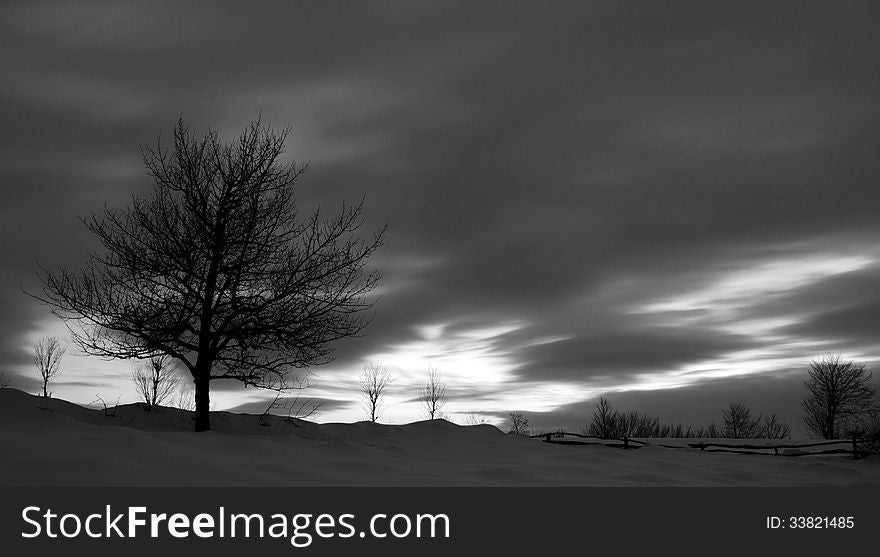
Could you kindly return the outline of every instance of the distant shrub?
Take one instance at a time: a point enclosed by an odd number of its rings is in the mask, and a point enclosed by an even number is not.
[[[714,422],[705,426],[695,427],[690,425],[661,423],[658,417],[633,411],[623,412],[614,409],[607,398],[599,397],[596,408],[584,428],[584,434],[605,439],[634,438],[718,438],[722,437],[779,439],[790,437],[790,427],[780,422],[776,414],[753,417],[751,412],[745,405],[734,403],[724,411],[724,425],[720,426]]]
[[[520,413],[510,413],[511,426],[510,427],[509,433],[527,436],[530,434],[530,429],[529,420]]]
[[[874,404],[865,413],[860,420],[858,428],[853,433],[856,438],[859,442],[860,449],[870,454],[880,455],[880,404]]]
[[[599,397],[597,406],[585,428],[585,434],[605,439],[628,437],[660,437],[661,425],[658,418],[634,411],[626,412],[620,412],[613,409],[609,400],[604,397]]]
[[[739,439],[745,439],[754,438],[760,423],[761,417],[753,417],[750,409],[742,403],[731,403],[723,412],[723,437]]]
[[[765,415],[758,428],[758,433],[757,437],[763,439],[783,439],[791,437],[791,428],[787,425],[779,422],[776,414],[768,414],[770,415]]]
[[[464,419],[464,425],[470,426],[477,425],[491,424],[491,421],[486,417],[473,412]]]
[[[586,434],[601,438],[606,439],[617,437],[618,423],[618,417],[617,412],[613,409],[609,400],[604,397],[600,397],[597,402],[597,405],[586,428]]]

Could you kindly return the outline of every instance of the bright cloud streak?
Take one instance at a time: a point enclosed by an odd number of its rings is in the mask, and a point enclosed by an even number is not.
[[[495,326],[463,330],[443,336],[447,326],[439,324],[418,328],[424,339],[391,346],[384,350],[368,355],[367,360],[386,365],[394,374],[413,381],[422,381],[430,366],[438,367],[450,384],[465,387],[480,385],[484,388],[491,388],[509,379],[518,365],[508,354],[496,348],[495,341],[501,337],[522,328],[523,323],[511,322]]]
[[[783,259],[765,262],[729,273],[692,292],[675,295],[637,307],[633,311],[637,313],[681,312],[701,310],[717,313],[759,304],[767,297],[788,292],[811,283],[837,275],[864,269],[876,263],[877,259],[864,254],[839,256],[828,254],[818,254],[806,257]]]

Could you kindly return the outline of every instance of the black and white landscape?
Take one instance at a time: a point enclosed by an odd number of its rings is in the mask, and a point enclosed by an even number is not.
[[[879,485],[880,248],[878,16],[872,3],[400,2],[358,3],[134,3],[4,2],[0,8],[0,167],[3,268],[0,274],[0,483],[7,485],[802,485]]]

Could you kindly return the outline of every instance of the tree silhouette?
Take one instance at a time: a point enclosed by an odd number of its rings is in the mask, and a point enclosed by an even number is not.
[[[764,439],[782,439],[790,437],[791,433],[791,430],[789,426],[780,422],[776,414],[769,414],[764,416],[757,428],[757,437]]]
[[[729,407],[723,411],[723,435],[728,438],[743,439],[754,438],[758,431],[761,420],[761,416],[753,417],[749,408],[743,404],[739,403],[730,403]]]
[[[173,360],[164,353],[150,358],[136,367],[132,374],[136,390],[144,400],[149,409],[166,401],[169,401],[177,390],[179,379],[176,372]]]
[[[364,365],[360,380],[361,393],[364,397],[368,414],[371,421],[375,423],[379,418],[379,411],[384,393],[392,381],[391,373],[384,365],[374,363]]]
[[[306,168],[279,162],[290,129],[275,130],[256,119],[233,140],[224,144],[215,130],[197,138],[180,119],[173,130],[173,149],[167,151],[160,142],[142,150],[144,162],[155,186],[149,198],[133,197],[131,206],[123,210],[106,208],[101,218],[94,214],[84,222],[103,244],[103,252],[91,253],[83,269],[76,273],[64,267],[54,272],[41,268],[42,294],[33,296],[49,304],[56,315],[65,319],[79,346],[87,353],[109,358],[146,358],[161,352],[177,358],[191,374],[195,383],[196,431],[210,430],[210,383],[230,378],[255,387],[286,390],[288,373],[332,360],[332,341],[358,334],[369,321],[365,311],[373,304],[367,298],[378,282],[378,273],[364,270],[368,259],[383,242],[384,228],[367,241],[355,234],[362,224],[362,204],[342,207],[341,213],[325,219],[319,210],[301,219],[294,202],[294,184]]]
[[[613,422],[616,426],[616,431],[612,437],[655,437],[660,427],[659,418],[640,413],[636,411],[622,412],[615,411]]]
[[[49,381],[61,372],[60,363],[62,358],[66,352],[66,348],[62,346],[58,338],[54,336],[50,336],[39,340],[34,347],[33,361],[39,372],[42,380],[42,389],[44,398],[51,396],[47,389]]]
[[[446,386],[441,377],[439,370],[434,367],[430,367],[427,380],[422,389],[420,400],[424,411],[430,420],[437,418],[447,399],[446,390]]]
[[[597,402],[597,406],[592,415],[589,423],[585,429],[586,434],[601,438],[607,439],[616,437],[618,425],[618,416],[616,412],[612,407],[610,401],[604,397],[600,397]]]
[[[527,436],[530,434],[530,426],[529,421],[522,413],[509,413],[511,424],[508,434],[513,434]]]
[[[839,355],[833,355],[811,362],[808,379],[803,383],[809,394],[802,402],[805,425],[810,432],[826,439],[836,439],[842,434],[850,433],[848,429],[856,427],[870,410],[876,393],[876,388],[871,385],[871,375],[862,364],[841,360]]]

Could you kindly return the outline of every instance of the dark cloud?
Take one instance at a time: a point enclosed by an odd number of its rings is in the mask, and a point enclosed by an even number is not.
[[[671,371],[686,363],[708,360],[726,353],[751,346],[753,341],[742,335],[724,334],[684,328],[644,329],[634,327],[630,330],[597,334],[593,336],[582,336],[532,346],[519,351],[518,355],[524,363],[523,373],[534,379],[552,380],[557,379],[570,380],[600,378],[624,379],[640,373]]]
[[[806,315],[823,312],[852,305],[874,304],[880,297],[877,287],[880,282],[880,266],[873,265],[859,270],[842,272],[797,288],[771,300],[767,300],[757,312],[762,311],[766,314],[802,313]]]
[[[880,282],[880,267],[874,265],[857,271],[843,272],[767,300],[751,313],[755,317],[793,316],[797,321],[782,328],[782,332],[794,338],[825,339],[838,351],[871,349],[880,337],[880,324],[876,318],[880,313],[880,291],[877,287]]]
[[[441,324],[448,339],[490,326],[518,323],[520,328],[484,342],[517,363],[519,380],[627,382],[638,373],[662,371],[767,344],[763,338],[723,329],[719,321],[681,324],[670,314],[632,314],[634,304],[694,290],[731,272],[777,258],[821,257],[852,249],[878,260],[880,190],[870,186],[880,169],[874,151],[880,136],[876,63],[880,49],[871,3],[772,5],[663,3],[629,7],[617,3],[555,4],[551,10],[527,5],[408,2],[354,7],[336,2],[271,6],[213,5],[213,9],[168,2],[141,7],[59,3],[6,3],[0,10],[0,61],[6,85],[1,92],[0,167],[3,273],[0,277],[0,355],[13,369],[28,365],[28,346],[48,315],[19,289],[35,289],[34,265],[76,264],[94,243],[76,218],[149,189],[137,148],[167,130],[181,113],[199,131],[212,126],[229,136],[259,113],[273,124],[295,126],[288,155],[312,163],[297,192],[303,208],[332,208],[366,194],[367,228],[390,224],[387,243],[374,262],[384,273],[382,298],[366,337],[339,343],[336,370],[355,366],[370,354],[422,339],[419,326]],[[820,278],[748,306],[730,320],[798,315],[802,320],[783,331],[788,337],[828,339],[876,352],[876,298],[865,274]]]
[[[811,315],[808,321],[787,328],[787,333],[814,338],[827,338],[855,348],[874,345],[880,337],[880,323],[877,318],[880,314],[880,296],[868,303],[848,306]]]

